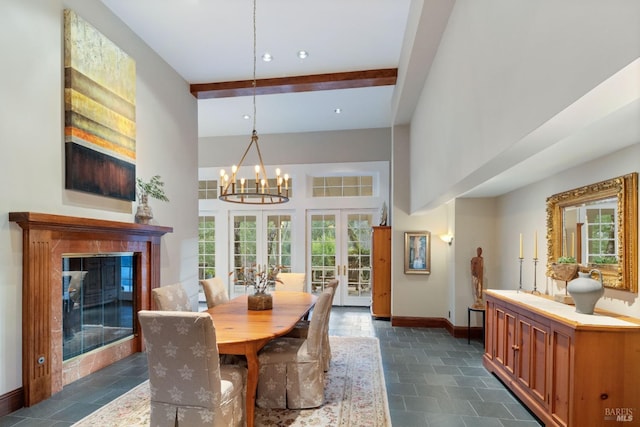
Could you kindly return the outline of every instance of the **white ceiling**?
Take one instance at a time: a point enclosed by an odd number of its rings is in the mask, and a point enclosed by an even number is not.
[[[256,11],[257,79],[398,67],[411,0],[262,0],[257,2]],[[253,3],[249,0],[101,0],[189,83],[207,83],[253,79]],[[387,127],[391,126],[391,99],[394,86],[257,96],[256,128],[262,134]],[[252,129],[252,120],[242,119],[245,114],[253,115],[252,97],[244,97],[198,100],[199,136],[249,135]],[[266,50],[274,56],[273,61],[267,63],[259,59]],[[298,59],[297,52],[302,49],[309,53],[307,60]],[[335,108],[341,108],[341,114],[334,113]]]
[[[356,89],[293,93],[257,96],[256,129],[262,134],[387,127],[408,122],[453,3],[410,0],[260,0],[257,4],[257,55],[268,51],[275,57],[271,63],[257,60],[257,79],[399,67],[398,85]],[[518,142],[510,149],[458,185],[460,191],[450,197],[487,197],[500,195],[550,175],[640,141],[640,59],[638,59]],[[189,83],[204,83],[252,79],[253,60],[252,1],[246,0],[101,0]],[[242,115],[253,114],[252,97],[198,100],[199,136],[250,135],[253,124]],[[299,49],[307,50],[310,56],[302,61],[295,55]],[[419,50],[412,44],[416,33],[420,40]],[[342,114],[334,114],[334,108],[342,108]],[[514,158],[525,159],[514,166]]]

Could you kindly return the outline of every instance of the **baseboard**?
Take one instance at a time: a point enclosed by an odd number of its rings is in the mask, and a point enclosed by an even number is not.
[[[5,394],[0,396],[0,417],[7,415],[15,411],[24,407],[24,396],[23,389],[21,386],[20,388],[9,392]]]
[[[449,334],[456,338],[468,338],[468,328],[465,326],[455,326],[447,318],[406,317],[396,316],[392,316],[391,321],[392,326],[404,327],[427,328],[445,328]],[[469,335],[471,339],[483,339],[483,327],[471,327]]]

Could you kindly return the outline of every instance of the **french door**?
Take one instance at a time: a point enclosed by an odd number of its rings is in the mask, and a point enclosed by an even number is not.
[[[310,274],[310,289],[312,293],[317,294],[322,292],[326,283],[333,279],[338,279],[340,283],[337,293],[334,297],[334,305],[367,306],[371,304],[372,291],[371,286],[371,240],[372,220],[375,210],[309,210],[307,214],[307,270]]]
[[[229,253],[233,255],[230,258],[230,279],[231,287],[230,291],[231,297],[245,294],[247,290],[243,281],[242,269],[257,266],[272,268],[279,265],[283,272],[291,271],[292,255],[292,213],[282,212],[264,211],[266,212],[245,212],[231,213],[230,222],[230,244]]]

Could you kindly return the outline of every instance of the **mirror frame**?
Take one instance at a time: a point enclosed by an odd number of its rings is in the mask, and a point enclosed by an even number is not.
[[[602,273],[604,286],[610,288],[637,293],[638,289],[637,283],[638,279],[637,229],[638,221],[638,173],[634,172],[623,176],[577,188],[550,196],[546,201],[547,207],[547,276],[553,277],[552,266],[562,255],[563,223],[563,208],[613,197],[617,198],[617,236],[618,244],[617,253],[619,261],[617,265],[605,266],[596,266]],[[581,265],[579,270],[588,271],[596,265],[587,266]]]

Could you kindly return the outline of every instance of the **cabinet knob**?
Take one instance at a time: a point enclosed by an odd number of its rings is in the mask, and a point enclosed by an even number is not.
[[[517,345],[512,345],[512,349],[515,351],[517,351],[521,348]]]
[[[605,400],[609,398],[607,397],[609,397],[607,393],[602,393],[600,396],[601,400]]]

